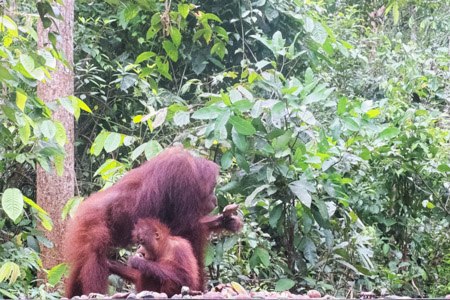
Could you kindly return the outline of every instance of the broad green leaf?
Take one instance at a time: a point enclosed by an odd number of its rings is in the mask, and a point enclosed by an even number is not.
[[[264,184],[253,190],[253,191],[245,200],[245,206],[248,207],[253,206],[254,204],[254,200],[257,195],[262,191],[271,186],[267,184]]]
[[[276,206],[270,211],[269,221],[269,225],[272,227],[270,228],[276,228],[277,223],[281,216],[283,211],[283,206],[284,205],[280,204]]]
[[[441,172],[450,172],[450,166],[446,164],[442,164],[438,166],[437,170]]]
[[[34,61],[32,57],[26,54],[20,54],[19,59],[20,62],[26,71],[31,75],[31,74],[35,68],[35,66]]]
[[[3,194],[2,199],[2,207],[4,211],[8,216],[8,217],[14,221],[22,214],[23,210],[24,201],[23,200],[23,196],[20,190],[16,188],[7,188]]]
[[[129,88],[135,85],[138,80],[138,75],[134,74],[128,74],[124,76],[123,76],[119,82],[121,90],[126,92]]]
[[[2,66],[0,66],[0,80],[14,80],[14,78],[11,74],[9,70]]]
[[[317,260],[316,246],[315,245],[313,241],[308,237],[303,237],[301,243],[303,247],[303,253],[306,259],[314,266]]]
[[[346,111],[347,99],[346,97],[341,97],[338,103],[337,110],[338,115],[340,115]]]
[[[235,156],[236,162],[238,165],[240,167],[246,171],[248,174],[250,171],[250,167],[247,161],[243,155],[236,153]]]
[[[204,20],[214,20],[220,23],[222,22],[219,17],[211,13],[208,13],[204,14],[201,18]]]
[[[281,292],[286,291],[290,289],[295,285],[295,281],[292,280],[287,278],[282,278],[277,281],[275,288],[275,292]]]
[[[59,98],[58,101],[69,113],[74,114],[75,112],[75,110],[72,104],[72,100],[71,100],[67,97],[62,97],[64,98]]]
[[[255,253],[259,259],[262,264],[266,267],[268,267],[270,264],[270,256],[267,250],[260,247],[259,247],[255,249]]]
[[[379,115],[380,114],[380,110],[378,109],[373,109],[371,110],[370,110],[366,113],[369,118],[373,118]]]
[[[181,43],[181,41],[182,37],[180,32],[177,27],[171,26],[169,30],[170,36],[174,45],[178,48]]]
[[[88,106],[85,102],[78,98],[78,104],[79,108],[90,113],[92,113],[91,109]]]
[[[84,199],[83,197],[71,197],[64,207],[62,213],[62,218],[64,221],[68,213],[72,219],[73,218],[77,209],[79,205]]]
[[[305,31],[310,33],[311,32],[313,31],[314,27],[314,20],[311,18],[307,16],[308,17],[305,17],[304,21],[304,25]]]
[[[0,269],[0,282],[7,281],[5,280],[9,279],[9,285],[12,285],[17,279],[20,275],[20,269],[18,265],[12,262],[4,262],[1,268]]]
[[[61,281],[62,276],[67,273],[68,273],[68,268],[67,264],[63,263],[54,267],[47,273],[48,283],[54,286]]]
[[[174,124],[181,127],[186,125],[189,124],[190,120],[190,113],[182,110],[180,110],[176,112],[173,117]]]
[[[239,133],[233,128],[232,131],[232,140],[236,147],[242,152],[248,151],[247,150],[247,144],[246,137],[243,135]]]
[[[214,260],[214,253],[215,255],[214,247],[212,247],[210,243],[208,243],[206,248],[205,255],[204,261],[205,259],[204,265],[207,266],[211,265]]]
[[[156,53],[155,53],[151,51],[147,51],[149,52],[144,52],[139,55],[136,59],[135,63],[137,64],[148,59],[148,58],[156,56]]]
[[[223,58],[225,54],[225,45],[221,40],[217,39],[215,39],[214,45],[211,49],[210,54],[211,52],[211,55],[215,53],[221,58],[219,59],[223,59]]]
[[[119,133],[113,132],[106,137],[106,138],[104,142],[104,147],[105,151],[109,153],[115,150],[120,146],[121,142],[121,136]]]
[[[317,22],[314,22],[314,28],[312,32],[311,33],[311,38],[320,45],[322,46],[326,40],[328,36],[328,34],[324,27],[323,27],[321,23]]]
[[[313,156],[308,158],[305,160],[305,163],[314,164],[321,164],[321,158],[317,156]]]
[[[141,115],[137,115],[133,118],[133,122],[136,123],[140,123],[143,118],[143,116]]]
[[[289,187],[290,189],[294,194],[300,201],[302,204],[309,208],[311,207],[311,203],[312,199],[311,196],[308,191],[304,185],[302,185],[300,181],[290,182]]]
[[[221,165],[222,169],[226,170],[227,169],[232,166],[233,160],[233,155],[231,151],[229,150],[227,150],[222,156],[221,161]]]
[[[27,95],[18,90],[16,90],[16,104],[22,112],[24,112],[25,104],[26,106]]]
[[[144,151],[146,146],[147,146],[147,143],[143,143],[145,144],[142,144],[135,149],[134,150],[131,155],[131,160],[136,160],[136,158],[140,156]]]
[[[54,163],[56,171],[59,176],[62,176],[64,171],[64,159],[65,155],[57,154],[55,154],[54,157]]]
[[[176,46],[170,41],[169,40],[165,40],[162,44],[164,49],[169,57],[172,61],[177,62],[178,58],[178,50]]]
[[[108,133],[106,131],[102,131],[96,138],[94,141],[94,142],[91,147],[90,153],[96,156],[98,156],[101,152],[104,147],[105,141],[107,137]]]
[[[29,123],[25,119],[25,125],[20,127],[19,128],[19,136],[23,144],[28,144],[31,132]]]
[[[63,147],[66,141],[66,132],[64,127],[61,122],[57,121],[54,121],[55,129],[56,130],[55,135],[55,141],[62,147]]]
[[[207,106],[209,107],[205,107],[195,112],[192,116],[193,119],[216,119],[218,116],[220,112],[222,112],[223,109],[219,107],[215,106]]]
[[[44,120],[40,126],[40,129],[43,134],[46,138],[52,139],[55,135],[56,131],[56,128],[54,124],[51,120]]]
[[[136,17],[140,10],[139,6],[131,2],[127,2],[126,7],[124,10],[124,18],[126,22],[129,22],[131,20]]]
[[[347,118],[343,118],[342,121],[343,125],[348,129],[352,131],[359,131],[360,127],[356,121],[350,117],[345,117]]]
[[[393,4],[393,9],[394,25],[396,25],[398,23],[399,19],[400,12],[399,11],[399,6],[397,2]]]
[[[156,141],[154,140],[152,140],[146,143],[145,152],[146,159],[149,160],[159,154],[163,149],[161,145]]]
[[[400,130],[398,128],[394,127],[391,127],[384,129],[378,136],[379,139],[390,139],[396,137],[400,132]]]
[[[229,122],[232,124],[237,132],[243,135],[253,135],[256,131],[256,130],[250,122],[245,120],[240,117],[236,116],[230,116]]]
[[[187,16],[188,15],[190,10],[190,6],[189,4],[185,4],[179,3],[178,6],[178,11],[185,20]]]

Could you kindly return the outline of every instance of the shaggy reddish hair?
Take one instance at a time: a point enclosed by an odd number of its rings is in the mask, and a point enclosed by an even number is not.
[[[103,294],[107,292],[109,270],[107,263],[107,253],[112,246],[127,247],[132,241],[132,231],[139,218],[155,218],[169,227],[173,235],[180,236],[187,239],[191,244],[198,264],[200,285],[204,286],[203,261],[203,253],[209,227],[201,223],[200,219],[212,211],[217,204],[217,200],[214,194],[214,190],[218,173],[218,166],[214,163],[203,158],[194,158],[190,153],[179,147],[173,147],[164,151],[154,158],[128,173],[114,185],[106,190],[95,193],[81,203],[74,218],[68,228],[64,244],[67,262],[71,265],[71,272],[66,284],[66,297],[70,298],[74,296],[95,292]]]

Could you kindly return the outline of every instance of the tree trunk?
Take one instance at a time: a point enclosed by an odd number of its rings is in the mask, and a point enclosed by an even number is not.
[[[53,113],[52,119],[61,122],[65,128],[67,141],[64,148],[66,153],[64,161],[64,171],[63,176],[58,176],[54,168],[51,175],[39,166],[37,168],[37,203],[46,211],[47,211],[53,222],[53,228],[51,232],[43,230],[47,238],[53,243],[54,247],[50,249],[41,246],[41,257],[44,269],[49,269],[63,262],[64,255],[62,247],[65,225],[61,217],[62,210],[65,204],[74,195],[75,179],[76,181],[74,166],[74,117],[61,107]],[[51,47],[51,44],[48,39],[48,30],[58,32],[62,39],[57,46],[58,51],[63,52],[66,60],[73,66],[73,34],[74,12],[74,0],[63,0],[65,6],[57,5],[60,11],[64,21],[55,20],[58,27],[53,25],[45,31],[41,21],[38,22],[38,45],[39,49]],[[45,102],[54,101],[58,98],[65,97],[73,95],[74,89],[74,82],[73,71],[64,66],[59,61],[57,64],[57,71],[51,72],[52,79],[44,83],[39,81],[37,92],[38,97]],[[46,274],[42,272],[37,276],[41,279],[46,279]]]

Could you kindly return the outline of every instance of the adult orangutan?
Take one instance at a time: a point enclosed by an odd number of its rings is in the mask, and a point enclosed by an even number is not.
[[[155,218],[168,226],[173,235],[184,237],[191,243],[200,271],[199,277],[200,285],[204,287],[203,260],[203,253],[209,227],[199,220],[212,211],[217,204],[217,200],[214,194],[214,190],[218,173],[218,165],[203,158],[195,158],[184,149],[175,146],[164,151],[154,158],[128,173],[113,186],[105,190],[95,193],[81,203],[74,218],[68,228],[65,240],[66,261],[71,265],[71,272],[66,284],[66,297],[92,293],[105,293],[107,289],[109,271],[107,261],[107,253],[112,246],[125,247],[131,243],[133,227],[140,218]],[[217,222],[213,225],[232,230],[240,227],[241,221],[235,216],[227,216],[218,226]]]
[[[139,244],[136,255],[129,258],[127,265],[111,260],[108,261],[109,268],[112,273],[121,276],[122,278],[135,284],[136,289],[139,293],[144,290],[165,293],[170,297],[180,292],[183,286],[187,286],[192,290],[200,291],[199,271],[197,262],[190,244],[186,239],[179,237],[170,235],[170,229],[156,219],[147,218],[145,219],[140,219],[133,230],[133,240]]]

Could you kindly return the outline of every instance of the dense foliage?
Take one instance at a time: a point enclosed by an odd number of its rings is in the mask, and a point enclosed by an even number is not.
[[[36,7],[34,1],[21,0],[18,14],[1,16],[0,80],[3,84],[0,115],[0,190],[2,198],[0,230],[0,292],[6,296],[25,294],[32,297],[44,292],[33,279],[40,264],[38,242],[52,246],[35,227],[38,220],[52,228],[45,212],[30,200],[35,198],[33,171],[36,163],[61,170],[65,132],[60,124],[49,119],[58,103],[76,116],[76,170],[80,196],[70,200],[64,215],[75,209],[81,198],[113,183],[126,172],[173,143],[180,143],[216,161],[222,169],[218,194],[219,210],[229,203],[239,203],[245,225],[241,234],[213,239],[207,250],[206,263],[212,283],[236,281],[249,288],[301,292],[310,288],[338,296],[351,296],[361,290],[403,295],[437,297],[450,293],[450,119],[449,112],[450,6],[444,1],[425,0],[357,1],[288,1],[284,0],[163,2],[136,0],[76,1],[75,29],[75,95],[46,105],[36,97],[36,80],[43,80],[61,56],[54,49],[36,51],[36,13],[58,16],[48,3]],[[49,275],[60,275],[61,269],[55,269]]]

